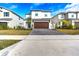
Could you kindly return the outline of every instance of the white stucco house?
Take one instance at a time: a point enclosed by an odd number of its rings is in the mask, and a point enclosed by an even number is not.
[[[70,21],[72,26],[76,25],[78,29],[79,27],[79,11],[68,11],[70,12],[65,12],[57,14],[56,16],[52,17],[51,22],[53,22],[53,24],[58,24],[58,26],[63,26],[62,22],[60,22],[62,20],[69,20]],[[60,23],[59,25],[59,21]]]
[[[21,26],[27,28],[26,24],[26,20],[25,22],[24,19],[20,16],[12,11],[4,8],[2,7],[0,7],[0,24],[2,24],[2,23],[7,25],[5,26],[8,26],[10,28],[16,28],[17,26]]]
[[[53,29],[52,23],[50,21],[51,17],[52,19],[51,11],[47,10],[31,10],[30,14],[27,14],[26,17],[30,17],[31,19],[31,28],[34,29],[34,28],[41,29],[39,28],[48,29]]]

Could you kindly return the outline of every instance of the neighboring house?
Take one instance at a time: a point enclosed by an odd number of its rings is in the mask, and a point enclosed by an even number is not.
[[[62,27],[63,25],[63,23],[59,21],[64,20],[69,20],[70,21],[72,26],[75,26],[76,25],[78,29],[79,27],[79,11],[75,12],[73,11],[71,12],[60,13],[53,17],[51,20],[53,23],[54,24],[58,24],[58,26]],[[59,22],[60,22],[60,23],[59,24]]]
[[[51,24],[50,20],[52,16],[51,15],[51,11],[41,10],[31,10],[31,13],[26,15],[26,17],[32,18],[31,19],[31,28],[34,28],[32,29],[36,28],[41,29],[41,28],[46,29],[53,29],[52,22]]]
[[[21,26],[27,28],[26,23],[22,17],[21,17],[17,14],[10,10],[0,7],[0,24],[5,24],[5,26],[8,26],[10,28],[16,28],[17,26]]]

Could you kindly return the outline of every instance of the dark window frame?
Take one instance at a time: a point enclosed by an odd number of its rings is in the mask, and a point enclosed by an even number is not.
[[[71,17],[74,17],[74,15],[71,15]]]
[[[35,16],[38,16],[38,13],[35,13]]]
[[[4,12],[4,17],[9,17],[9,12]]]
[[[62,13],[61,18],[64,18],[64,15]]]
[[[45,18],[46,17],[49,15],[45,14]]]

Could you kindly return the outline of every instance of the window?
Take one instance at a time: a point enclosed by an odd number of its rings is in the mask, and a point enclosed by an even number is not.
[[[1,13],[3,11],[1,10],[0,10]]]
[[[4,17],[9,17],[9,12],[4,12]]]
[[[65,15],[61,15],[61,18],[65,17],[63,16]]]
[[[36,13],[35,16],[38,16],[38,13]]]
[[[45,17],[47,17],[47,14],[45,14]]]
[[[71,16],[74,17],[74,15]]]

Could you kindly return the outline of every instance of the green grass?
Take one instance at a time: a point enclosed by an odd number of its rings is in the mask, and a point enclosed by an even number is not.
[[[57,31],[62,32],[66,34],[73,35],[78,35],[79,34],[79,30],[74,30],[76,29],[72,30],[74,29],[57,29]]]
[[[28,30],[0,30],[0,35],[27,35],[33,30],[30,29],[26,29]]]
[[[0,50],[6,48],[7,47],[20,41],[21,40],[0,40]]]

